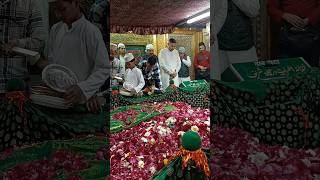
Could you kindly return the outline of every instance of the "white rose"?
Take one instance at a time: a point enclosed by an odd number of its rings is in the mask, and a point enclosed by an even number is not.
[[[149,137],[151,133],[149,131],[145,133],[144,136],[148,137],[148,135]]]
[[[151,169],[150,170],[151,174],[154,174],[156,172],[156,168],[153,166],[149,168]]]
[[[141,169],[144,168],[144,163],[141,159],[138,163],[138,167]]]
[[[199,131],[199,128],[196,126],[192,126],[191,129],[192,131],[197,132]]]
[[[210,126],[210,121],[205,121],[204,124],[207,124],[205,125]]]
[[[130,163],[126,161],[123,163],[124,168],[125,167],[129,167]]]
[[[142,137],[141,140],[146,143],[149,142],[147,141],[149,140],[144,137]]]
[[[153,146],[155,143],[155,139],[153,137],[150,141],[150,142]]]
[[[184,136],[182,135],[186,132],[182,131],[179,131],[178,134],[180,136]]]

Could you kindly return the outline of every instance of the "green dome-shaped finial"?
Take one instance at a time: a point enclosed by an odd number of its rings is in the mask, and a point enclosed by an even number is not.
[[[8,81],[6,85],[6,88],[8,92],[17,91],[24,91],[26,89],[26,85],[24,81],[25,80],[19,79],[12,79]]]
[[[201,148],[201,145],[202,143],[200,135],[196,132],[192,131],[187,131],[189,132],[185,132],[182,137],[182,147],[187,150],[191,151],[195,151]]]
[[[174,80],[170,80],[169,84],[170,82],[170,85],[174,84]]]

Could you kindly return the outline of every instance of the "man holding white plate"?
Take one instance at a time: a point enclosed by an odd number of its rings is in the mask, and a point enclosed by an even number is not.
[[[80,4],[79,0],[58,0],[58,11],[62,19],[63,20],[54,25],[51,29],[48,44],[48,57],[47,61],[39,61],[38,65],[43,68],[48,64],[58,64],[66,67],[76,74],[78,81],[78,83],[66,89],[64,98],[65,98],[67,104],[79,104],[86,101],[90,110],[94,112],[98,112],[101,105],[96,95],[99,89],[110,76],[110,66],[108,53],[100,31],[97,27],[88,21],[81,12],[79,4]]]

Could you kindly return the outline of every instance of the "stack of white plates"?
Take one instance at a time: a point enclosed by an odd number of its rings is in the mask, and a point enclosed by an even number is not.
[[[32,94],[31,97],[30,97],[33,103],[36,104],[43,106],[59,109],[68,109],[72,107],[73,106],[65,104],[66,102],[63,98],[55,97],[46,95],[36,94]]]
[[[67,67],[56,64],[51,64],[47,66],[46,67],[42,72],[42,79],[45,84],[49,87],[56,91],[61,92],[66,92],[66,89],[73,85],[75,85],[78,83],[78,79],[75,73],[73,72],[68,68]]]
[[[73,85],[76,85],[78,81],[77,77],[74,72],[73,72],[69,69],[67,67],[56,64],[49,64],[42,72],[42,78],[43,82],[49,87],[37,86],[33,87],[32,90],[31,101],[35,104],[58,109],[68,109],[72,107],[71,105],[67,105],[65,104],[66,102],[61,96],[65,91],[66,93],[66,89]]]
[[[124,89],[120,89],[119,92],[121,95],[126,96],[132,96],[134,95],[130,92]]]

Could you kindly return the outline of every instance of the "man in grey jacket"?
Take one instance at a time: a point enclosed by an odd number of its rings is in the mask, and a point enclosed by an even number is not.
[[[251,27],[251,19],[257,16],[259,12],[260,7],[259,0],[211,0],[212,13],[211,18],[211,22],[213,22],[213,31],[212,36],[214,43],[211,47],[213,56],[211,65],[212,69],[211,77],[214,79],[220,79],[221,75],[228,66],[233,63],[238,63],[252,61],[257,61],[257,56],[256,51],[253,40],[253,33]]]

